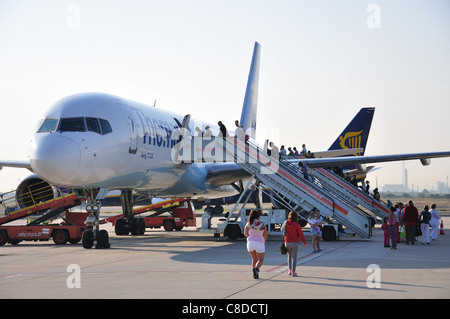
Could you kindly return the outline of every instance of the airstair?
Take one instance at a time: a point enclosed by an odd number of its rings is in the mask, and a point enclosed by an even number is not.
[[[311,175],[315,182],[323,188],[339,197],[344,199],[348,202],[352,203],[354,206],[361,207],[369,211],[375,215],[383,219],[383,218],[388,217],[389,212],[387,206],[382,203],[360,189],[339,176],[330,170],[322,168],[312,170]]]
[[[347,232],[356,234],[363,238],[369,238],[372,234],[372,230],[370,226],[370,220],[371,216],[346,199],[340,197],[326,189],[312,180],[304,178],[302,173],[297,165],[286,160],[271,157],[266,154],[263,149],[258,146],[233,138],[225,138],[223,143],[219,139],[216,139],[216,150],[221,148],[223,144],[223,149],[226,153],[228,158],[232,156],[235,162],[245,169],[253,178],[262,183],[271,190],[271,192],[284,202],[285,206],[302,214],[306,218],[309,211],[320,210],[321,216],[325,218],[330,224],[341,225],[345,227],[339,228],[339,232]],[[227,220],[229,222],[236,217],[232,212]]]

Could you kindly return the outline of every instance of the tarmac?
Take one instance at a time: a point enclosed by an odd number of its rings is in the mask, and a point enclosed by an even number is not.
[[[281,255],[277,248],[282,237],[270,236],[266,244],[266,257],[260,273],[260,279],[253,278],[245,239],[230,241],[224,238],[217,240],[210,234],[198,232],[192,227],[180,231],[167,232],[162,229],[147,229],[144,236],[116,236],[110,223],[102,227],[109,232],[111,248],[107,249],[83,249],[81,244],[58,246],[51,240],[47,242],[22,242],[15,246],[8,244],[0,248],[0,299],[26,299],[30,298],[47,299],[143,299],[180,299],[187,306],[191,299],[219,300],[223,299],[256,300],[285,299],[423,299],[450,298],[450,230],[445,228],[445,235],[441,235],[429,245],[421,245],[420,240],[414,245],[398,244],[396,251],[383,247],[383,233],[378,224],[374,229],[372,238],[363,240],[357,237],[349,237],[329,242],[321,241],[322,252],[312,252],[310,235],[305,233],[308,247],[301,245],[297,265],[298,278],[289,276],[286,255]],[[450,216],[443,218],[444,225],[450,225]],[[196,311],[190,308],[185,311]]]

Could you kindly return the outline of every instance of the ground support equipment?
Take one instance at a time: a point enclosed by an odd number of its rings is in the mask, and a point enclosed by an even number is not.
[[[29,241],[47,241],[52,237],[56,245],[63,245],[69,242],[74,244],[80,241],[83,233],[87,228],[84,222],[89,214],[81,213],[69,212],[70,208],[81,205],[81,200],[75,192],[42,202],[36,203],[33,199],[33,205],[13,211],[9,211],[8,200],[12,198],[6,194],[2,194],[2,203],[5,207],[5,216],[0,217],[0,246],[10,243],[15,245],[24,240]],[[37,219],[33,220],[25,225],[7,225],[8,223],[29,217],[39,213]],[[59,217],[64,221],[58,224],[46,223],[45,222],[56,217]]]

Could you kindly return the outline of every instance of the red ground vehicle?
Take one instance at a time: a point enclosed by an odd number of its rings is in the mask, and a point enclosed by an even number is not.
[[[7,243],[16,244],[24,240],[29,241],[47,241],[52,237],[56,245],[62,245],[68,242],[72,243],[76,243],[80,241],[82,237],[82,233],[87,229],[84,222],[89,214],[69,212],[67,209],[80,205],[82,200],[74,193],[63,195],[53,199],[42,201],[39,200],[39,195],[26,194],[30,206],[25,207],[11,212],[8,206],[8,201],[17,200],[7,194],[1,194],[1,202],[5,207],[5,216],[0,217],[0,247]],[[39,214],[37,219],[24,225],[5,225],[8,223],[20,220],[35,214]],[[43,223],[55,217],[61,217],[64,221],[59,224],[45,224]],[[39,194],[38,190],[35,194]]]
[[[87,228],[83,223],[89,214],[87,213],[74,213],[66,212],[65,221],[60,224],[21,225],[0,226],[0,246],[4,246],[8,242],[15,245],[24,240],[27,241],[47,241],[51,238],[53,238],[54,243],[58,245],[63,245],[68,242],[75,244],[81,240],[82,234]]]

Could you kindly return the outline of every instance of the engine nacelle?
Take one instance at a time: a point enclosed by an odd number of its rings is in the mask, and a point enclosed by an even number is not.
[[[431,159],[427,158],[421,158],[420,160],[422,165],[425,166],[426,166],[430,165],[431,161]]]
[[[49,183],[45,181],[37,175],[33,174],[24,179],[17,187],[15,195],[16,201],[20,208],[26,207],[50,200],[56,197],[56,191]]]

